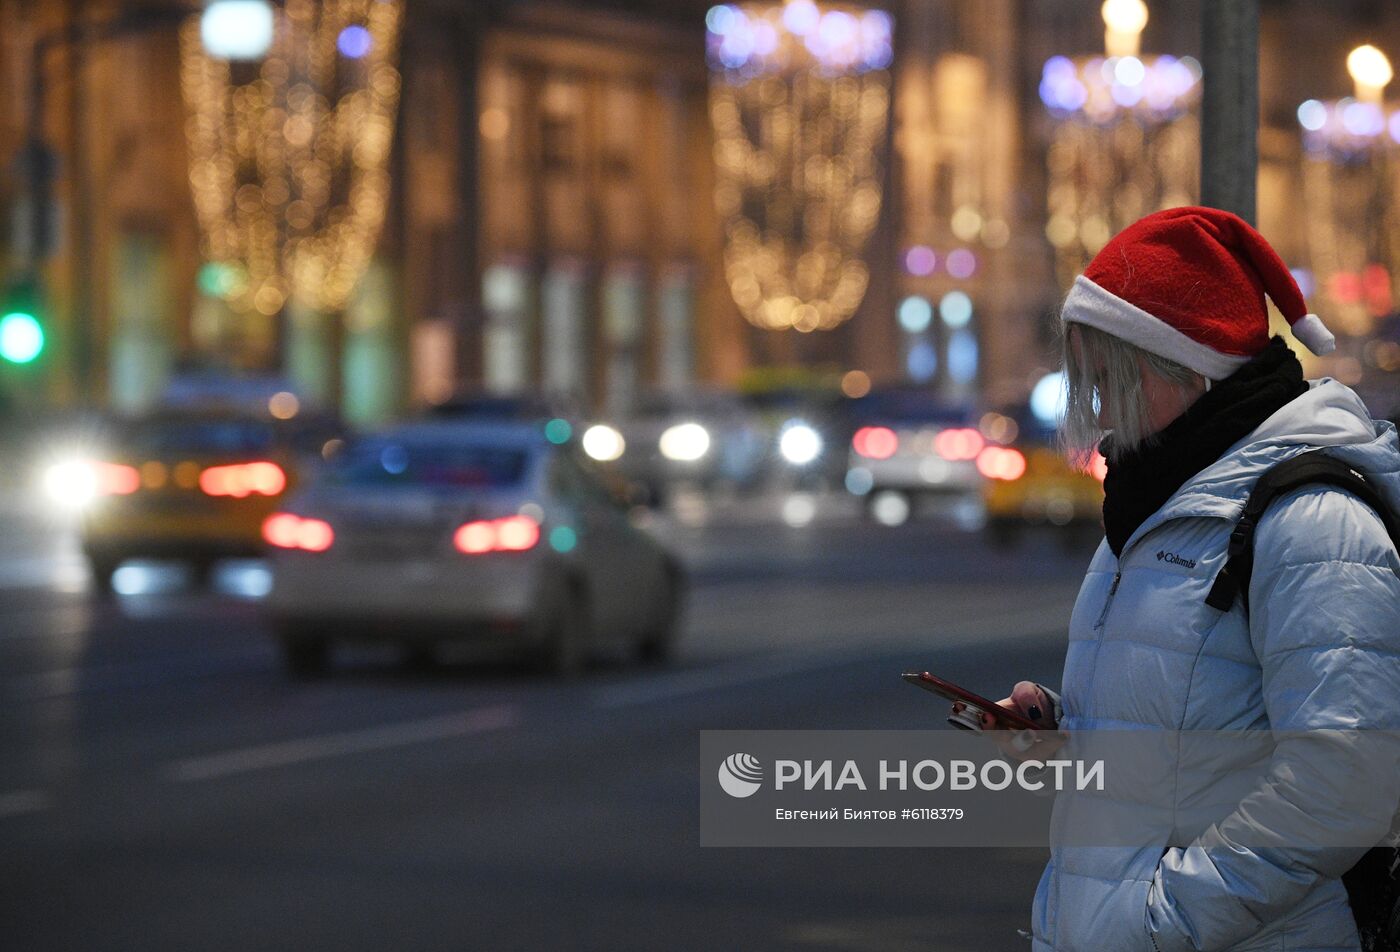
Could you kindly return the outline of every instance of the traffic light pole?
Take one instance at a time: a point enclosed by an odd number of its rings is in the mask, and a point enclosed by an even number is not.
[[[30,97],[26,144],[23,150],[30,208],[28,256],[17,283],[27,284],[37,300],[44,301],[42,267],[54,250],[51,210],[57,162],[44,137],[47,91],[44,67],[49,52],[58,46],[80,50],[88,40],[108,40],[178,23],[197,10],[182,6],[135,9],[108,21],[88,26],[80,21],[81,2],[71,2],[68,22],[58,29],[36,36],[30,55]],[[87,402],[92,376],[91,310],[86,270],[91,266],[87,235],[88,214],[83,202],[75,202],[74,221],[76,270],[72,327],[72,365],[81,402]],[[83,198],[81,144],[85,133],[80,105],[82,93],[81,64],[77,65],[73,79],[75,111],[71,124],[73,154],[69,163],[74,183],[74,199]]]
[[[50,232],[49,209],[52,197],[52,184],[56,169],[54,155],[44,142],[43,123],[45,111],[46,85],[43,74],[43,65],[47,52],[54,44],[55,38],[51,35],[36,40],[32,52],[30,70],[30,107],[28,119],[28,134],[24,154],[25,171],[27,176],[30,205],[29,237],[26,271],[37,272],[44,259],[51,254],[52,236]]]
[[[1233,212],[1255,224],[1258,163],[1257,135],[1259,106],[1258,73],[1259,28],[1259,0],[1210,0],[1202,5],[1202,57],[1203,91],[1201,134],[1201,204]]]

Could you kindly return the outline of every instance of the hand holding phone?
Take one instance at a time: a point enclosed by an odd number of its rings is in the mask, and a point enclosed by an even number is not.
[[[953,707],[947,721],[954,726],[969,730],[986,730],[986,719],[990,718],[994,729],[1016,731],[1026,730],[1037,731],[1047,729],[1051,725],[1037,723],[1019,712],[1005,707],[956,684],[926,672],[910,671],[901,675],[905,681],[952,701]]]
[[[977,731],[990,730],[998,732],[993,735],[1003,754],[1016,761],[1043,760],[1058,751],[1067,740],[1067,735],[1058,730],[1050,700],[1038,686],[1029,681],[1017,682],[1006,704],[992,701],[953,683],[926,672],[905,672],[902,679],[954,702],[947,720],[957,728]],[[1040,715],[1035,718],[1027,717],[1022,711]]]

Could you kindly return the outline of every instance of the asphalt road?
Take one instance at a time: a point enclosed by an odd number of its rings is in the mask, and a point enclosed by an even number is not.
[[[1056,683],[1070,605],[1090,552],[1040,540],[1007,554],[945,526],[876,528],[840,518],[803,527],[733,522],[694,528],[661,525],[695,573],[678,661],[665,669],[641,669],[603,657],[583,679],[561,684],[470,651],[426,671],[405,666],[392,652],[348,651],[328,678],[301,684],[284,677],[253,599],[184,591],[167,577],[152,594],[102,601],[89,597],[63,535],[11,515],[0,537],[0,949],[23,950],[618,949],[1019,950],[1044,852],[1036,850],[844,849],[703,849],[698,846],[699,730],[938,727],[941,703],[897,680],[905,666],[925,666],[990,694],[1022,677]]]

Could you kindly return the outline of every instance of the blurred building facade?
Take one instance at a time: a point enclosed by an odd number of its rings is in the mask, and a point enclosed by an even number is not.
[[[341,401],[352,418],[368,421],[444,399],[460,387],[568,392],[599,413],[621,414],[646,389],[736,384],[764,366],[865,371],[876,383],[914,381],[946,393],[1000,403],[1022,398],[1054,360],[1050,316],[1064,290],[1047,230],[1047,150],[1052,119],[1038,93],[1042,66],[1051,56],[1103,53],[1099,3],[1080,0],[901,0],[885,4],[896,24],[883,208],[866,250],[871,285],[854,317],[830,332],[760,331],[742,320],[725,284],[707,101],[706,4],[682,0],[540,2],[407,0],[401,53],[402,95],[394,144],[388,217],[375,260],[344,315],[335,347]],[[21,168],[37,38],[79,28],[41,56],[46,99],[42,133],[60,161],[49,214],[57,240],[45,264],[49,341],[44,366],[22,383],[46,401],[141,408],[181,366],[265,369],[268,358],[231,347],[199,283],[200,239],[190,192],[178,44],[173,23],[104,39],[93,26],[147,4],[132,0],[0,0],[0,209],[5,219],[0,265],[11,274],[25,261],[32,208]],[[1259,224],[1291,265],[1313,267],[1303,190],[1304,154],[1296,111],[1301,101],[1347,96],[1346,52],[1364,41],[1400,57],[1400,8],[1377,0],[1265,0],[1262,29]],[[1143,50],[1186,57],[1199,50],[1199,0],[1156,4],[1142,37]],[[1358,380],[1375,370],[1355,352],[1356,366],[1322,363],[1312,369]]]

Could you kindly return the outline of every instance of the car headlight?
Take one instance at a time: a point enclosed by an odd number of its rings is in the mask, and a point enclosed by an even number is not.
[[[43,492],[57,507],[70,512],[80,512],[89,508],[100,497],[128,495],[139,490],[141,479],[139,471],[133,466],[107,462],[76,459],[66,459],[49,464],[40,475]]]
[[[64,509],[77,511],[88,507],[98,497],[98,476],[96,468],[91,462],[80,460],[65,460],[48,465],[42,475],[43,490],[49,501]]]
[[[672,461],[686,462],[699,460],[709,451],[711,440],[710,435],[703,425],[693,422],[672,425],[662,433],[659,442],[659,449],[663,456]]]
[[[809,464],[822,454],[823,442],[819,433],[805,422],[794,420],[784,426],[779,439],[779,450],[784,459],[797,467]]]
[[[613,427],[603,424],[596,424],[585,430],[581,439],[582,448],[589,457],[600,462],[607,462],[616,460],[622,456],[625,450],[625,441],[620,433]]]

